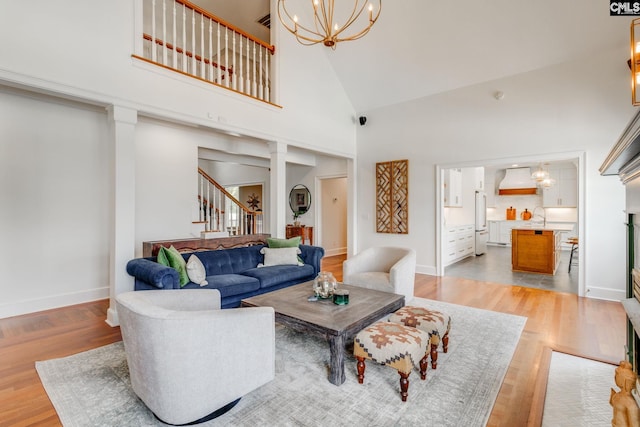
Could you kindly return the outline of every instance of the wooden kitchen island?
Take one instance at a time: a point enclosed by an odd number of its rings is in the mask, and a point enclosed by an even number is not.
[[[561,230],[542,227],[537,228],[531,227],[524,228],[514,228],[512,231],[512,270],[553,275],[556,271],[560,260]]]

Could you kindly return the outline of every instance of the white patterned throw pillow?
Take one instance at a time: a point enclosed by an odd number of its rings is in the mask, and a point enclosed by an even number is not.
[[[204,266],[200,259],[196,255],[191,255],[187,261],[186,268],[189,280],[202,286],[205,286],[209,283],[206,279],[206,271]]]
[[[264,264],[258,264],[258,267],[262,267],[278,265],[304,265],[304,263],[300,262],[298,258],[298,254],[301,254],[301,250],[297,247],[277,248],[269,248],[265,247],[261,249],[260,253],[264,255]]]

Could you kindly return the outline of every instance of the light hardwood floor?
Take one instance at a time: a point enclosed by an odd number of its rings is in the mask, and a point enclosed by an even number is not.
[[[416,275],[415,296],[523,316],[528,319],[491,415],[488,426],[526,426],[532,406],[536,407],[534,395],[539,374],[546,377],[545,356],[549,347],[565,352],[616,364],[623,359],[626,321],[624,311],[620,303],[581,298],[575,295],[530,288],[503,285],[458,278]],[[34,366],[34,361],[62,357],[121,340],[119,328],[111,328],[105,322],[108,300],[95,302],[0,320],[0,426],[59,426],[60,422],[40,382]],[[338,280],[342,280],[342,255],[323,259],[323,269],[333,272]]]

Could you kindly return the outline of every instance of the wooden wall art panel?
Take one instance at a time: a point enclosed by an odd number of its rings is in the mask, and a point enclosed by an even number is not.
[[[398,160],[386,162],[376,163],[376,232],[383,233],[408,234],[408,160]]]

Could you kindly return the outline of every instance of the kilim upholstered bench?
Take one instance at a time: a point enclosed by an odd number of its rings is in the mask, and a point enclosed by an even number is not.
[[[443,312],[421,307],[405,306],[394,313],[388,318],[388,322],[399,323],[410,327],[414,327],[428,333],[430,338],[430,351],[432,368],[436,370],[437,364],[437,351],[438,345],[442,342],[443,353],[447,353],[449,340],[449,332],[451,328],[451,317],[447,314]]]
[[[377,322],[361,331],[356,336],[354,340],[354,354],[357,360],[358,383],[363,384],[365,367],[365,359],[372,360],[378,363],[390,366],[398,371],[400,378],[401,397],[403,402],[407,400],[409,382],[408,378],[414,366],[420,369],[421,379],[426,379],[426,373],[428,365],[428,356],[427,349],[429,341],[429,334],[418,329],[395,323],[383,322]]]

